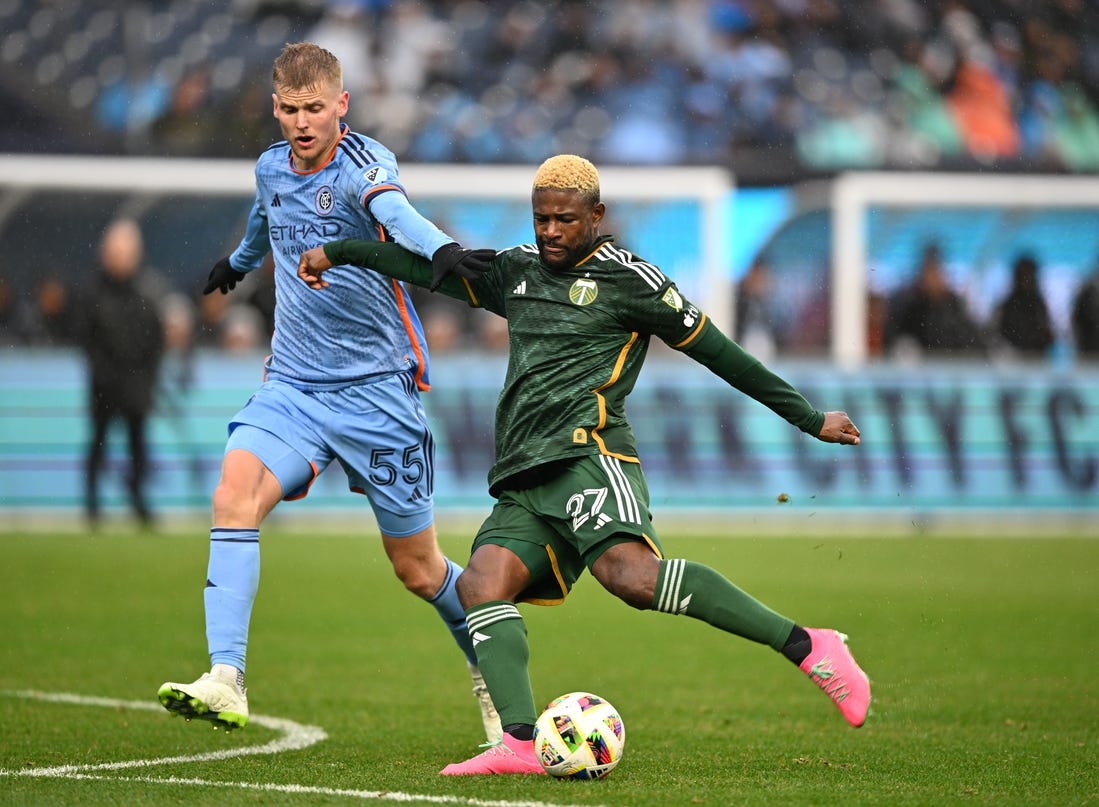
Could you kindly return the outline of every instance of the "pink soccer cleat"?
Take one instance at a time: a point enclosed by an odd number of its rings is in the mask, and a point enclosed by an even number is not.
[[[533,740],[519,740],[504,732],[502,741],[491,746],[481,753],[463,762],[447,765],[440,773],[444,775],[536,774],[546,774],[535,754]]]
[[[834,630],[805,628],[811,639],[812,649],[799,666],[833,701],[849,724],[857,728],[864,724],[870,708],[870,684],[867,676],[855,661],[846,644],[847,636]]]

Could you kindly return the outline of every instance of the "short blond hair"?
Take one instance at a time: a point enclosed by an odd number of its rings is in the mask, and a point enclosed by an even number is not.
[[[571,154],[562,154],[551,157],[543,162],[534,176],[533,190],[545,189],[550,190],[573,190],[585,197],[593,204],[600,201],[600,184],[598,171],[592,163],[583,157]]]
[[[287,43],[274,62],[272,78],[276,91],[280,88],[299,90],[312,88],[316,89],[327,88],[339,91],[343,89],[342,68],[336,56],[329,51],[311,42]]]

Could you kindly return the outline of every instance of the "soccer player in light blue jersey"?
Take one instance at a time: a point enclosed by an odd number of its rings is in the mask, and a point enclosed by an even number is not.
[[[342,121],[349,103],[337,57],[312,43],[288,44],[273,64],[273,110],[284,139],[268,148],[257,161],[255,199],[241,245],[212,268],[204,293],[227,293],[273,251],[276,277],[275,330],[263,385],[231,420],[220,479],[214,492],[208,573],[204,596],[211,670],[192,683],[164,683],[157,695],[167,710],[230,729],[247,724],[248,708],[244,679],[248,629],[259,580],[261,523],[280,501],[303,498],[318,475],[334,460],[345,470],[350,490],[368,497],[395,573],[409,591],[433,604],[467,659],[489,742],[500,740],[499,720],[480,674],[454,584],[462,568],[443,555],[436,540],[433,512],[433,440],[418,394],[428,388],[428,358],[422,326],[401,283],[357,267],[339,267],[328,274],[333,294],[317,295],[296,279],[299,256],[307,250],[337,238],[393,240],[432,261],[436,285],[450,274],[471,278],[487,267],[495,252],[465,249],[414,209],[406,197],[393,152],[375,140],[351,131]]]

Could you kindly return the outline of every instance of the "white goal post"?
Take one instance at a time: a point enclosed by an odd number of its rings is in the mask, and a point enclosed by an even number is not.
[[[869,254],[868,213],[874,206],[899,206],[917,208],[950,208],[985,207],[1001,209],[1080,208],[1099,209],[1099,179],[1092,176],[1027,176],[938,173],[900,173],[869,172],[844,174],[831,183],[829,198],[832,226],[831,263],[832,280],[831,290],[832,358],[844,367],[859,367],[867,361],[867,301]]]
[[[732,324],[732,293],[729,266],[729,207],[734,180],[728,171],[715,167],[600,167],[602,196],[612,215],[617,203],[626,202],[655,205],[678,200],[698,205],[696,232],[667,232],[664,237],[673,251],[678,242],[689,257],[686,266],[668,266],[627,239],[623,245],[655,263],[687,289],[720,328],[729,329]],[[254,192],[254,162],[249,160],[0,154],[0,192],[54,190],[209,196],[251,196]],[[408,164],[401,165],[401,180],[416,201],[429,199],[513,201],[529,220],[530,188],[536,166],[514,165]],[[0,221],[12,201],[0,202]],[[470,244],[503,248],[514,244]],[[659,211],[654,209],[654,217],[659,225]]]

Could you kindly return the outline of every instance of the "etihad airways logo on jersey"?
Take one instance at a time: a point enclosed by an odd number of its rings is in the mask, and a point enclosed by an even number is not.
[[[272,242],[291,241],[296,241],[308,239],[314,240],[319,239],[330,240],[338,236],[342,230],[338,221],[315,223],[300,225],[269,225],[269,237]]]
[[[569,297],[570,301],[579,306],[584,306],[594,302],[598,295],[598,287],[596,281],[589,278],[582,278],[576,280],[569,289]]]

